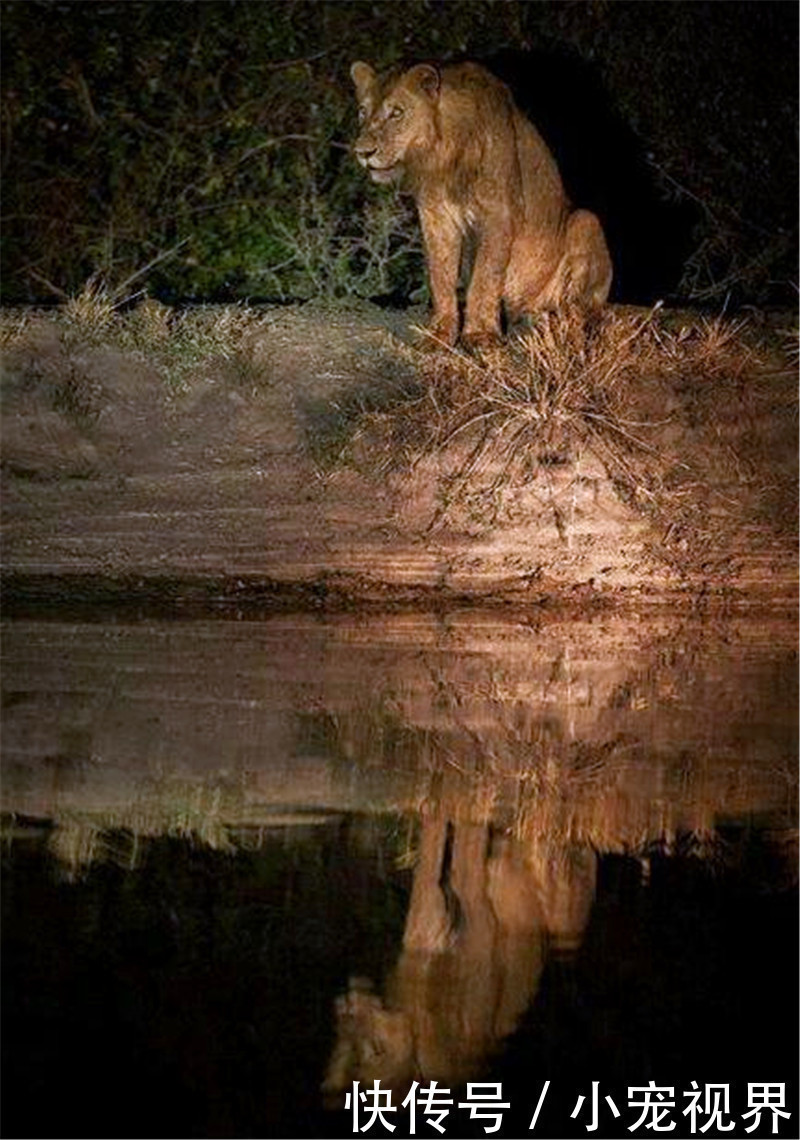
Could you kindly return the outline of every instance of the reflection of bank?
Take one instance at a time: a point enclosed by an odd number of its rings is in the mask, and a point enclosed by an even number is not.
[[[780,846],[791,835],[796,806],[794,775],[794,675],[758,644],[726,634],[724,642],[691,630],[653,640],[644,652],[624,653],[609,622],[603,652],[587,652],[597,631],[559,627],[549,659],[547,640],[508,639],[485,666],[470,652],[428,658],[428,679],[395,675],[384,694],[330,719],[341,752],[366,781],[415,779],[414,789],[405,791],[404,806],[419,809],[422,828],[401,954],[381,991],[358,977],[336,1004],[337,1038],[323,1086],[332,1105],[358,1080],[366,1088],[375,1080],[401,1094],[412,1082],[449,1084],[478,1079],[534,1001],[547,956],[577,951],[587,926],[595,890],[597,854],[616,853],[639,857],[645,882],[654,852],[725,858],[725,842],[718,824],[762,815]],[[797,862],[787,846],[782,864],[791,878]]]
[[[526,844],[545,833],[553,849],[645,853],[654,842],[669,846],[682,834],[712,852],[718,847],[718,822],[757,815],[776,831],[796,827],[796,627],[794,621],[726,617],[724,622],[617,614],[584,621],[538,618],[535,624],[472,611],[442,619],[432,615],[353,616],[323,622],[303,614],[260,622],[213,621],[104,623],[12,620],[4,630],[2,809],[16,825],[22,817],[46,824],[55,856],[77,872],[97,858],[135,867],[142,839],[165,834],[191,837],[219,850],[230,848],[258,829],[342,813],[420,812],[421,805],[470,804],[451,816],[511,833]]]
[[[385,982],[374,956],[368,969],[343,957],[331,986],[341,987],[350,969],[370,971],[377,985],[356,979],[338,1003],[336,1050],[314,1070],[317,1088],[327,1060],[327,1090],[333,1101],[352,1079],[400,1088],[416,1077],[445,1083],[476,1079],[534,1002],[548,956],[579,947],[592,905],[597,857],[612,853],[641,857],[644,875],[654,850],[724,857],[732,826],[751,826],[770,843],[796,833],[796,623],[760,624],[749,618],[676,622],[617,614],[584,621],[537,619],[537,624],[471,612],[442,619],[430,615],[348,616],[325,621],[303,615],[258,622],[215,621],[102,623],[14,621],[4,630],[3,809],[15,835],[37,823],[58,863],[80,878],[94,861],[136,869],[150,839],[171,834],[220,851],[262,847],[268,863],[278,826],[282,845],[323,844],[330,819],[359,820],[361,851],[377,852],[380,867],[416,865],[402,945]],[[785,884],[797,864],[787,844],[784,857],[770,861],[767,891]],[[411,825],[383,831],[372,823],[401,816]]]
[[[337,1039],[323,1088],[332,1104],[357,1080],[368,1086],[377,1078],[384,1087],[404,1095],[413,1080],[449,1084],[475,1079],[534,999],[548,950],[567,951],[577,948],[586,925],[594,894],[596,857],[588,848],[544,852],[538,844],[494,831],[490,825],[457,819],[441,808],[423,816],[418,857],[400,957],[381,996],[363,979],[352,979],[348,993],[336,1001]]]

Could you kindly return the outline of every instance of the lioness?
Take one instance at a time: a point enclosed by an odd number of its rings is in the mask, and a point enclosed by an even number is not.
[[[565,194],[557,165],[539,133],[517,108],[506,86],[475,62],[439,67],[425,63],[382,81],[368,63],[356,62],[350,68],[359,104],[361,130],[353,148],[359,162],[377,183],[401,182],[416,200],[426,251],[433,306],[430,330],[437,339],[454,345],[460,332],[457,287],[465,240],[469,234],[473,245],[472,271],[466,298],[463,341],[476,347],[493,341],[500,333],[501,301],[510,320],[572,302],[588,307],[604,304],[610,290],[612,265],[599,219],[587,210],[573,210]]]

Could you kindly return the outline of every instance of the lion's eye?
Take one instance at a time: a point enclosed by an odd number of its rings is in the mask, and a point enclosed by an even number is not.
[[[393,106],[389,112],[389,118],[394,120],[401,118],[404,114],[404,109],[399,106]]]
[[[364,122],[367,117],[367,111],[366,107],[362,106],[358,110],[358,116],[359,122]]]

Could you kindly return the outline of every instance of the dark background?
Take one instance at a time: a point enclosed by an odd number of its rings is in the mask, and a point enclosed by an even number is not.
[[[630,2],[602,0],[533,3],[421,0],[390,2],[95,2],[20,1],[2,4],[3,301],[53,301],[77,292],[91,279],[121,301],[145,288],[163,301],[369,297],[400,304],[420,295],[425,270],[410,203],[367,183],[347,151],[356,125],[348,66],[359,57],[383,67],[403,61],[477,59],[503,77],[557,154],[572,200],[597,210],[606,226],[617,270],[613,299],[644,303],[661,298],[713,309],[796,304],[798,6],[790,2]]]
[[[376,824],[350,817],[316,832],[269,836],[262,850],[233,856],[174,839],[143,840],[141,865],[135,872],[97,863],[76,882],[65,881],[41,843],[3,846],[3,1135],[10,1137],[353,1137],[351,1114],[324,1111],[320,1086],[334,1043],[334,1003],[353,975],[366,975],[381,987],[400,950],[411,875],[397,870],[387,838],[364,851],[364,837]],[[651,883],[644,887],[637,859],[602,856],[592,917],[577,959],[549,959],[536,998],[515,1035],[479,1080],[499,1081],[509,1105],[499,1137],[621,1137],[639,1114],[627,1106],[629,1085],[673,1086],[675,1137],[691,1134],[684,1111],[691,1082],[729,1084],[734,1132],[706,1131],[705,1137],[745,1137],[748,1082],[784,1082],[790,1120],[780,1120],[778,1136],[797,1136],[797,895],[765,837],[749,826],[722,831],[738,866],[730,868],[692,855],[653,856]],[[447,1137],[485,1137],[482,1123],[455,1109],[444,1123]],[[544,1080],[552,1085],[534,1134],[528,1126]],[[600,1082],[600,1128],[590,1134],[592,1081]],[[771,1135],[771,1113],[764,1112],[753,1138]],[[624,1116],[616,1122],[604,1102],[608,1093]],[[588,1098],[579,1117],[571,1119],[579,1093]],[[416,1135],[437,1135],[419,1118]],[[389,1138],[390,1132],[375,1126],[366,1135]]]

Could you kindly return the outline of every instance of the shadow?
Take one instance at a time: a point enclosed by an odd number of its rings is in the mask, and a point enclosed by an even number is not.
[[[692,231],[699,218],[699,208],[692,205],[665,201],[647,161],[646,140],[640,139],[615,109],[595,67],[560,47],[548,52],[503,52],[482,62],[509,86],[519,107],[539,130],[557,160],[568,195],[575,206],[594,210],[603,224],[615,269],[610,300],[634,304],[648,304],[675,295],[686,260],[694,248]]]

